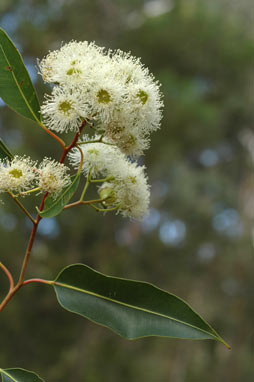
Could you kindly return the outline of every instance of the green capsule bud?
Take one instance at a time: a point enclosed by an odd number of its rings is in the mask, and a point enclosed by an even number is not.
[[[108,205],[113,205],[116,200],[114,191],[113,187],[107,186],[105,186],[99,190],[99,195],[101,199],[103,199],[105,204]]]

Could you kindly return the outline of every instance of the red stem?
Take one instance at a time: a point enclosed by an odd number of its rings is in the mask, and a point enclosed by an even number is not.
[[[86,124],[86,120],[85,122],[84,120],[79,128],[79,130],[76,134],[71,144],[68,146],[64,148],[62,155],[59,161],[61,163],[63,163],[68,153],[76,144],[82,131]]]
[[[64,141],[51,131],[45,126],[42,124],[39,125],[45,130],[43,131],[45,131],[59,143],[63,149],[65,149],[65,145]]]
[[[32,278],[34,279],[25,280],[22,285],[24,286],[25,285],[32,283],[39,283],[51,285],[53,282],[51,281],[38,278]]]
[[[34,241],[35,237],[39,222],[40,218],[39,220],[37,217],[36,222],[33,226],[32,232],[31,232],[27,248],[26,253],[24,258],[18,283],[22,284],[24,280],[24,277],[27,266],[32,248]]]
[[[0,262],[0,268],[3,270],[7,277],[9,281],[9,292],[13,289],[14,285],[14,282],[12,276],[10,272],[4,264]]]
[[[67,205],[63,208],[64,210],[75,207],[75,206],[82,205],[88,205],[98,203],[100,203],[106,200],[107,199],[96,199],[92,200],[88,200],[86,201],[81,200],[71,203]]]

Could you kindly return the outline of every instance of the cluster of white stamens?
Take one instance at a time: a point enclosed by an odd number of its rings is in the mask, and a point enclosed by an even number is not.
[[[137,219],[140,219],[148,212],[150,192],[143,166],[137,166],[137,164],[128,160],[118,147],[99,142],[97,143],[87,143],[82,145],[82,149],[84,158],[83,167],[83,171],[86,176],[94,177],[101,176],[105,179],[98,191],[103,204],[109,209],[114,208],[125,216]],[[75,168],[79,167],[81,156],[79,150],[75,149],[69,155],[70,162]]]
[[[37,178],[36,163],[29,158],[25,157],[15,156],[12,161],[0,161],[0,191],[6,191],[17,192],[19,193],[27,190],[33,186]]]
[[[61,133],[72,131],[77,132],[81,126],[91,126],[95,131],[95,136],[91,137],[87,134],[80,138],[73,150],[69,154],[69,159],[74,168],[81,168],[82,159],[82,171],[87,178],[87,183],[80,198],[84,197],[87,185],[93,182],[98,182],[99,206],[95,208],[102,210],[115,210],[125,216],[138,219],[142,218],[148,211],[150,192],[144,166],[138,166],[134,159],[143,154],[145,149],[149,147],[151,132],[159,129],[162,116],[162,96],[159,89],[160,85],[138,59],[119,50],[112,52],[99,47],[93,43],[73,41],[62,46],[59,50],[51,52],[38,63],[42,77],[45,82],[53,83],[53,89],[51,94],[45,96],[45,100],[41,108],[42,121],[48,129]],[[13,161],[0,161],[0,191],[14,192],[20,195],[30,194],[34,191],[47,192],[56,197],[71,181],[67,167],[53,160],[45,158],[39,166],[29,158],[14,157]]]
[[[56,161],[46,158],[45,157],[38,169],[39,173],[39,183],[38,185],[41,191],[50,193],[56,195],[65,187],[70,183],[70,176],[68,173],[68,167]]]
[[[70,177],[67,173],[68,167],[53,160],[45,158],[39,166],[28,157],[23,157],[15,156],[12,161],[0,161],[0,192],[11,192],[16,194],[25,195],[34,189],[38,191],[51,193],[54,197],[66,186],[70,183]]]
[[[57,132],[62,132],[70,130],[77,130],[81,119],[91,122],[102,135],[112,143],[118,146],[126,155],[137,156],[142,155],[144,150],[149,147],[149,136],[151,132],[159,128],[162,115],[161,111],[163,104],[158,82],[154,78],[138,59],[121,51],[111,52],[97,46],[92,43],[73,41],[65,45],[60,50],[51,52],[39,63],[40,71],[44,81],[56,84],[51,95],[46,97],[41,110],[44,122],[48,128]]]

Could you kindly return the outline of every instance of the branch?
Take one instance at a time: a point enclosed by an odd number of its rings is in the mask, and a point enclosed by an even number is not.
[[[51,284],[52,282],[46,280],[40,279],[32,279],[24,281],[24,278],[33,245],[39,222],[42,218],[38,213],[36,219],[33,219],[32,217],[21,203],[10,193],[9,194],[30,219],[33,223],[33,228],[31,232],[25,255],[20,273],[19,279],[15,287],[13,284],[13,280],[8,270],[0,263],[1,267],[9,278],[10,286],[9,292],[0,305],[0,313],[11,299],[22,286],[33,282],[37,282],[47,284]],[[83,121],[71,144],[66,147],[64,142],[54,134],[50,131],[43,125],[41,125],[51,136],[59,142],[63,148],[63,152],[59,162],[63,163],[68,153],[76,144],[83,128],[85,127],[87,121]],[[45,201],[48,195],[47,191],[43,196],[39,210],[41,211],[43,210]]]
[[[65,143],[64,141],[51,131],[44,125],[41,122],[40,125],[44,130],[45,131],[59,143],[64,150],[66,148]]]
[[[81,133],[83,129],[86,125],[86,121],[84,120],[79,128],[79,130],[76,134],[72,142],[69,146],[65,147],[61,157],[59,161],[61,163],[63,163],[67,155],[72,148],[75,147]]]
[[[10,272],[7,268],[1,261],[0,263],[0,267],[6,275],[9,281],[9,292],[13,289],[14,285],[13,277],[12,276]]]
[[[51,285],[55,282],[54,281],[50,281],[48,280],[37,278],[32,278],[34,279],[29,279],[24,281],[22,285],[24,286],[29,284],[32,283],[38,283]]]
[[[33,223],[35,223],[36,222],[31,215],[22,204],[11,192],[7,191],[7,192],[9,195],[19,207],[26,215],[32,222]]]

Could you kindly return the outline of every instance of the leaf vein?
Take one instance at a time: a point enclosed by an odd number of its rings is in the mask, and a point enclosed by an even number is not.
[[[183,321],[170,316],[165,315],[158,312],[155,312],[144,308],[140,308],[136,306],[132,305],[116,300],[114,300],[108,297],[86,290],[81,289],[77,287],[71,286],[67,284],[61,283],[55,281],[53,285],[57,285],[61,287],[64,287],[68,289],[72,289],[82,293],[104,299],[108,301],[128,307],[134,309],[155,315],[157,315],[179,323],[188,326],[197,330],[201,332],[203,332],[209,335],[214,338],[219,339],[219,337],[216,337],[214,334],[190,324]]]

